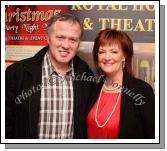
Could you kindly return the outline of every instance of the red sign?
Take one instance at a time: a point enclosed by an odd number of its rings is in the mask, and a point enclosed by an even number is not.
[[[61,12],[65,12],[68,10],[68,6],[54,5],[24,5],[26,6],[20,5],[7,5],[5,9],[5,41],[6,45],[45,45],[47,44],[46,37],[46,30],[45,30],[48,19],[52,16],[57,14]]]

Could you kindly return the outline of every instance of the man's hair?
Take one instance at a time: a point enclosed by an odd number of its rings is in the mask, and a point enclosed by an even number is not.
[[[46,29],[47,33],[51,32],[52,28],[51,26],[57,21],[68,21],[75,24],[78,23],[80,25],[81,31],[81,37],[83,33],[82,28],[82,26],[80,21],[78,17],[72,14],[68,13],[62,13],[64,12],[57,14],[51,17],[48,21]]]

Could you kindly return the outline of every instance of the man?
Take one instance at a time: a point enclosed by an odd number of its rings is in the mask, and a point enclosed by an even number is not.
[[[47,28],[48,38],[47,40],[49,45],[40,50],[34,57],[19,61],[6,69],[6,84],[5,119],[5,132],[6,138],[27,138],[25,139],[34,138],[41,138],[39,139],[48,138],[58,139],[65,138],[84,138],[86,134],[85,127],[85,107],[90,94],[93,82],[79,79],[83,74],[88,77],[93,76],[93,74],[86,63],[79,58],[76,54],[80,43],[80,39],[82,34],[82,30],[80,22],[78,18],[71,14],[65,13],[61,13],[52,17],[48,22]]]

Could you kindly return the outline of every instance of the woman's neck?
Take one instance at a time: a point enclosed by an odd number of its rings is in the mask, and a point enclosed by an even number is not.
[[[123,77],[123,73],[124,72],[120,73],[116,75],[117,74],[113,75],[106,75],[106,79],[104,83],[104,90],[107,91],[118,92],[122,85]]]
[[[123,71],[121,71],[115,74],[114,74],[110,75],[112,74],[108,75],[110,74],[106,75],[106,79],[107,85],[111,85],[113,83],[122,84],[123,78]]]

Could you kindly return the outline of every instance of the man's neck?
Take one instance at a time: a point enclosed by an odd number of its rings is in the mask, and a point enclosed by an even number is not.
[[[63,76],[66,74],[70,67],[70,63],[66,64],[61,64],[55,61],[54,61],[52,57],[51,58],[49,54],[49,59],[52,65],[53,66],[57,73]]]
[[[64,76],[66,74],[70,67],[68,64],[68,66],[58,65],[53,65],[54,68],[60,75]]]

